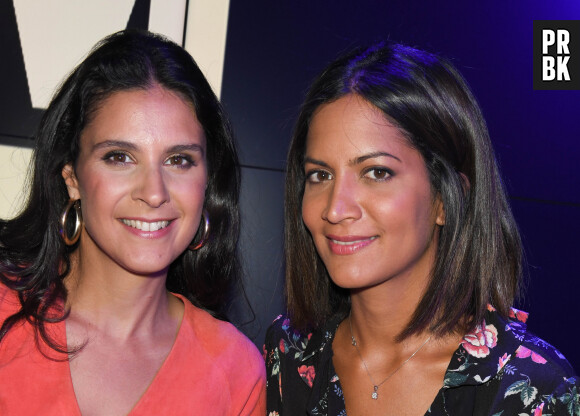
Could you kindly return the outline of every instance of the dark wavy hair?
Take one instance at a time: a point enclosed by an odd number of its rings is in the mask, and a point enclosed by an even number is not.
[[[304,156],[309,126],[316,109],[347,94],[356,94],[382,111],[385,117],[401,131],[411,145],[420,152],[428,169],[432,191],[441,198],[445,212],[445,225],[441,227],[436,258],[429,285],[405,328],[399,335],[399,340],[427,329],[441,336],[456,331],[469,331],[482,320],[488,304],[492,304],[505,317],[519,290],[522,268],[521,240],[503,188],[487,128],[480,109],[466,82],[450,62],[430,53],[397,44],[379,44],[354,50],[331,63],[314,82],[307,94],[296,125],[287,160],[285,220],[286,280],[287,307],[293,322],[298,328],[316,328],[333,316],[348,313],[350,302],[348,291],[337,287],[330,279],[311,237],[302,220],[301,211],[305,183]]]
[[[2,322],[0,341],[18,321],[27,320],[36,328],[37,342],[41,338],[57,351],[66,352],[66,346],[56,345],[47,332],[47,323],[65,319],[65,310],[55,316],[50,309],[66,301],[67,293],[63,280],[70,270],[70,254],[77,248],[66,246],[59,234],[59,218],[69,198],[61,172],[66,163],[76,164],[81,133],[102,102],[115,92],[150,88],[157,84],[178,94],[195,108],[196,115],[204,130],[207,146],[208,181],[204,203],[211,225],[211,237],[202,248],[194,252],[187,250],[170,265],[166,286],[168,290],[182,294],[194,304],[223,319],[231,292],[240,282],[237,242],[239,234],[239,202],[240,170],[231,127],[220,103],[192,57],[181,47],[162,36],[143,31],[127,30],[110,35],[98,43],[83,62],[69,75],[57,92],[44,115],[36,135],[29,196],[25,207],[16,218],[0,222],[0,281],[18,294],[22,309]]]

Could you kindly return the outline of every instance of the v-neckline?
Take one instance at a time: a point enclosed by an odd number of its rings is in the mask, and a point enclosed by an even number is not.
[[[131,416],[136,411],[152,389],[153,384],[157,384],[157,380],[163,377],[166,368],[170,365],[169,362],[173,361],[173,357],[176,353],[176,346],[178,346],[183,335],[184,322],[187,315],[187,309],[193,306],[187,304],[190,302],[183,296],[176,293],[170,293],[174,296],[181,300],[184,306],[183,314],[172,345],[168,353],[146,388],[142,393],[129,411],[125,416]],[[66,380],[68,387],[71,393],[70,397],[74,402],[74,406],[76,409],[77,416],[82,416],[79,403],[75,392],[69,357],[65,360],[66,374],[67,372]],[[58,339],[64,342],[65,346],[67,342],[66,319],[59,323],[57,330],[58,332]]]

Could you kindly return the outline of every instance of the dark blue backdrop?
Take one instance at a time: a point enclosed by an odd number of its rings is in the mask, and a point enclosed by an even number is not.
[[[524,239],[528,264],[528,288],[519,305],[531,313],[529,328],[561,350],[576,368],[580,368],[576,319],[580,292],[576,262],[580,254],[578,239],[580,232],[580,177],[577,166],[580,156],[578,113],[580,109],[580,91],[534,91],[532,84],[532,38],[533,20],[580,19],[580,2],[570,0],[536,1],[431,2],[418,0],[393,1],[347,0],[324,1],[298,0],[287,2],[231,0],[222,98],[233,119],[244,167],[243,196],[244,232],[242,247],[247,268],[248,292],[258,318],[245,329],[260,346],[267,323],[282,310],[282,198],[284,159],[297,109],[308,85],[318,71],[341,51],[359,43],[387,39],[401,42],[439,53],[451,59],[468,80],[483,108],[518,223]]]

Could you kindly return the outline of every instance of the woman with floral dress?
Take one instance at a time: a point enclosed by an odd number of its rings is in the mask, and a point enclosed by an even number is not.
[[[286,187],[286,283],[288,315],[278,317],[267,333],[266,347],[268,415],[580,415],[579,381],[567,361],[555,348],[526,330],[527,314],[511,307],[519,289],[522,265],[521,242],[501,181],[482,113],[464,80],[450,63],[432,54],[400,45],[376,45],[347,54],[329,65],[312,86],[302,107],[288,157]]]

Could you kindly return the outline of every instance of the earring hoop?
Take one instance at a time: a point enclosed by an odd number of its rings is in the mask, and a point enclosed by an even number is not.
[[[78,240],[81,234],[82,224],[83,222],[81,209],[80,204],[80,200],[70,199],[67,204],[62,215],[61,215],[59,232],[64,241],[66,245],[70,246],[75,244]],[[73,235],[70,238],[67,234],[66,225],[68,216],[70,212],[71,208],[74,208],[75,214],[75,226]]]
[[[202,216],[202,221],[204,225],[204,228],[203,233],[200,240],[195,244],[191,244],[188,248],[193,251],[195,251],[199,249],[204,246],[208,239],[210,235],[210,226],[209,217],[208,213],[206,209],[203,209]]]

